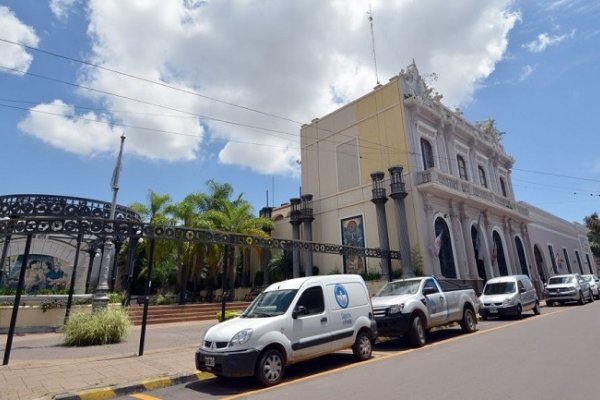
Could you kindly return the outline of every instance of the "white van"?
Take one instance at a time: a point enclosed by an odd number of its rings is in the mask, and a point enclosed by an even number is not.
[[[540,310],[539,299],[536,291],[531,281],[527,275],[511,275],[492,278],[487,281],[482,294],[479,298],[480,302],[479,314],[485,321],[488,317],[507,316],[514,316],[521,318],[523,312],[533,310],[535,315],[540,315]]]
[[[356,359],[365,360],[371,357],[373,341],[377,332],[367,288],[360,275],[340,274],[291,279],[273,284],[263,291],[239,317],[219,323],[208,330],[195,357],[197,370],[210,372],[218,376],[229,377],[255,376],[263,385],[270,386],[279,383],[283,378],[285,366],[350,347]]]

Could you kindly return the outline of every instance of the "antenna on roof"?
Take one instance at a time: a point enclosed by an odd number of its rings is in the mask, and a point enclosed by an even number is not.
[[[375,72],[377,85],[381,84],[378,78],[378,73],[376,57],[375,44],[374,33],[372,12],[371,5],[369,2],[369,11],[367,12],[370,25],[370,29],[372,42],[372,48],[374,63]]]

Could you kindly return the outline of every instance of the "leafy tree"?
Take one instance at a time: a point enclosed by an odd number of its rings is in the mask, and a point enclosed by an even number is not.
[[[594,212],[593,214],[584,218],[585,225],[588,229],[588,238],[592,252],[595,257],[600,257],[600,220],[597,212]]]

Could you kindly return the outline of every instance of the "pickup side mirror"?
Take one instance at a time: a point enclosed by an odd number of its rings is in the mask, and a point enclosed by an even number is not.
[[[308,311],[305,306],[301,305],[300,305],[296,307],[292,313],[292,318],[297,320],[298,316],[307,315],[308,313]]]
[[[437,292],[436,288],[432,287],[426,287],[424,288],[423,289],[423,295],[428,295],[432,294],[437,293]]]

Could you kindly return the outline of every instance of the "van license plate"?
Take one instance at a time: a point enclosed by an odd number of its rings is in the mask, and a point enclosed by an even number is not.
[[[208,367],[214,367],[215,365],[215,358],[213,357],[205,357],[204,362],[205,360],[205,366]]]

